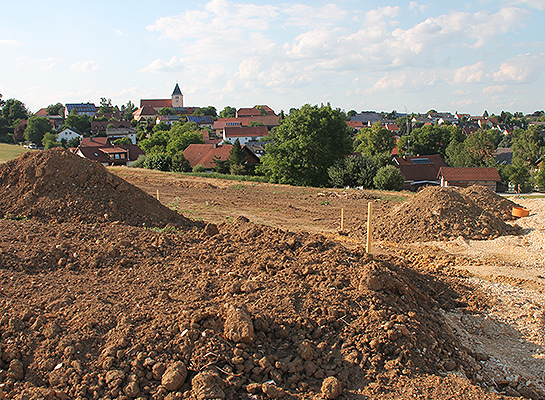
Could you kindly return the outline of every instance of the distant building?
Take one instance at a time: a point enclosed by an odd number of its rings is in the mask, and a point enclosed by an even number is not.
[[[481,185],[495,192],[497,189],[497,184],[502,181],[496,168],[480,167],[467,167],[463,168],[445,167],[441,167],[437,176],[441,183],[441,186],[445,186],[468,187],[472,185]]]
[[[67,103],[65,106],[65,117],[69,115],[70,113],[74,112],[79,115],[94,116],[97,112],[97,108],[94,103]]]
[[[75,151],[75,153],[82,157],[87,158],[100,163],[105,166],[112,165],[123,165],[130,166],[133,162],[137,160],[139,156],[145,153],[136,145],[112,145],[109,138],[105,137],[100,137],[88,138],[84,137],[80,145]]]
[[[379,113],[372,111],[362,111],[362,112],[355,115],[350,118],[350,121],[360,121],[369,126],[377,122],[382,122],[383,118]]]
[[[83,134],[76,130],[72,128],[65,128],[60,132],[58,133],[57,140],[59,142],[61,142],[61,140],[65,140],[67,142],[71,140],[76,138],[81,140],[83,136]]]

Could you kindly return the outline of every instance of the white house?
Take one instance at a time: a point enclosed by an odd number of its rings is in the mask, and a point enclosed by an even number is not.
[[[58,141],[66,140],[67,142],[71,140],[76,138],[80,140],[80,142],[83,135],[71,128],[66,128],[64,129],[58,133],[57,140]]]

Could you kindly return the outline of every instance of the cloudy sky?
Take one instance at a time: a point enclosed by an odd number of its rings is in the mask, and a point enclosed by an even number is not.
[[[545,109],[545,0],[491,0],[418,2],[414,1],[389,2],[353,0],[280,2],[263,0],[157,1],[54,1],[0,0],[0,92],[4,99],[18,98],[33,112],[52,103],[93,102],[98,104],[101,97],[110,98],[114,104],[125,104],[129,100],[138,105],[141,98],[169,98],[176,82],[180,85],[187,106],[215,106],[219,111],[228,105],[236,108],[267,104],[277,112],[304,105],[327,103],[345,110],[361,110],[425,112],[432,108],[442,111],[482,114],[484,110],[497,113],[503,110],[529,112]]]

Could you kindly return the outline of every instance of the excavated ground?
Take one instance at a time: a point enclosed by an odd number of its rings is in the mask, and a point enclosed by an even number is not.
[[[523,331],[507,318],[500,320],[500,311],[509,316],[508,295],[518,298],[518,309],[525,308],[530,299],[501,291],[526,289],[483,280],[468,271],[488,261],[396,237],[383,218],[404,215],[404,206],[419,204],[418,195],[245,184],[126,169],[112,169],[117,176],[68,152],[34,152],[0,167],[0,298],[0,399],[135,399],[264,399],[271,398],[314,399],[456,399],[496,399],[511,396],[543,398],[542,336],[531,335],[544,327],[539,300],[533,298],[534,329]],[[482,201],[472,200],[470,207],[491,219],[485,226],[444,224],[458,240],[472,240],[522,232],[503,221],[508,215],[487,211]],[[362,250],[364,211],[371,200],[377,215],[376,233],[398,241],[395,246],[385,241],[376,244],[372,256]],[[520,365],[509,365],[505,358],[515,344],[525,352],[518,354]],[[434,235],[434,226],[414,224],[420,240]],[[477,189],[485,205],[504,200]],[[340,208],[345,208],[345,229],[339,233]],[[460,214],[439,211],[439,217],[457,218]],[[503,359],[493,343],[505,345]],[[457,196],[449,191],[429,196]],[[501,341],[506,335],[517,343]],[[143,192],[159,197],[162,203]]]

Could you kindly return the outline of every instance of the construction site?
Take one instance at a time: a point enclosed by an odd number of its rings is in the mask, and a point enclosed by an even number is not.
[[[124,167],[105,167],[64,150],[32,151],[0,166],[0,399],[119,399],[437,399],[545,399],[545,228],[545,198],[503,197],[477,185],[467,188],[427,187],[415,193],[301,187],[214,179]],[[527,211],[524,217],[513,216],[515,206]]]

